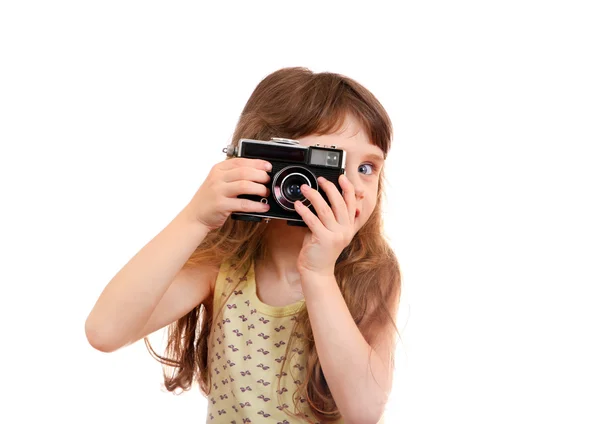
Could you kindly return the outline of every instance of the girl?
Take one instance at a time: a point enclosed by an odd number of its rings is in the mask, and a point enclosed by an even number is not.
[[[308,227],[288,226],[285,221],[249,222],[234,220],[229,216],[234,211],[265,212],[269,206],[236,197],[241,194],[267,196],[271,165],[267,161],[243,158],[230,158],[214,166],[193,198],[172,222],[131,259],[106,286],[86,321],[86,334],[92,347],[109,353],[143,338],[151,354],[167,367],[163,373],[167,390],[189,389],[195,380],[208,400],[208,423],[377,423],[381,418],[392,383],[396,328],[395,319],[400,297],[401,275],[397,259],[382,235],[383,165],[391,144],[392,126],[387,113],[371,92],[353,80],[335,73],[314,73],[305,68],[285,68],[268,75],[258,84],[245,106],[233,136],[234,142],[242,138],[265,140],[277,137],[296,139],[303,145],[334,145],[347,151],[346,174],[338,178],[343,194],[328,180],[320,180],[318,190],[303,185],[302,194],[309,200],[315,211],[296,201],[295,209]],[[170,323],[166,356],[160,356],[152,349],[146,336]],[[321,192],[325,193],[331,205],[326,204]]]

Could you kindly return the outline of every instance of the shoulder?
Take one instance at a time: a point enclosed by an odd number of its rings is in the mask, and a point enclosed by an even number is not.
[[[235,263],[230,260],[224,260],[220,265],[215,276],[211,282],[210,301],[216,311],[221,306],[222,300],[228,298],[235,290],[239,290],[249,284],[249,280],[247,276],[248,271],[244,271],[243,267],[238,267]]]

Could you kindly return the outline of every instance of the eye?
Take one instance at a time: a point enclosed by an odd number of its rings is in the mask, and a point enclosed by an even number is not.
[[[361,164],[358,169],[359,172],[364,173],[367,175],[369,175],[375,172],[376,168],[373,164],[365,163],[366,164]]]

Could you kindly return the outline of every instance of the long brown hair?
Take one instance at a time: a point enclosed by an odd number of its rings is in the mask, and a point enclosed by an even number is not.
[[[342,75],[328,72],[314,73],[306,68],[295,67],[280,69],[265,77],[255,88],[241,114],[232,139],[233,144],[242,138],[268,140],[272,137],[295,138],[311,135],[323,135],[335,132],[343,125],[347,114],[352,114],[364,128],[371,142],[382,150],[386,157],[390,148],[392,136],[392,123],[384,108],[371,92],[355,81]],[[401,274],[398,262],[383,233],[381,206],[383,195],[383,173],[382,169],[375,210],[338,258],[335,268],[335,276],[352,317],[366,340],[371,343],[378,332],[390,325],[395,326],[393,308],[400,298]],[[146,337],[145,342],[150,352],[158,361],[173,368],[172,376],[164,373],[165,388],[170,391],[188,390],[194,381],[198,383],[203,394],[209,396],[211,385],[208,363],[213,314],[211,298],[169,326],[165,358],[155,353]],[[184,268],[210,263],[217,266],[226,260],[236,264],[238,269],[248,270],[253,260],[265,256],[267,247],[263,239],[266,227],[263,223],[237,221],[229,218],[222,227],[210,232],[185,264]],[[318,357],[306,307],[300,311],[295,325],[307,338],[307,377],[302,385],[298,387],[299,394],[306,398],[314,415],[325,422],[340,419],[340,414],[326,382]]]

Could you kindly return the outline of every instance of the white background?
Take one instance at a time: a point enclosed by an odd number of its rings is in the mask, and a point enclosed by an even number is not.
[[[388,110],[396,129],[388,166],[387,232],[400,260],[404,279],[395,385],[386,415],[389,423],[600,423],[599,264],[600,16],[592,1],[515,1],[428,1],[391,3],[231,2],[208,6],[199,2],[105,1],[3,2],[0,8],[0,207],[1,422],[159,423],[205,422],[206,401],[196,389],[178,397],[161,390],[161,367],[149,356],[142,342],[111,354],[97,352],[87,344],[83,323],[101,291],[119,269],[187,204],[231,137],[237,119],[252,90],[265,75],[287,65],[346,74],[369,88]],[[161,332],[152,335],[156,344],[162,342]]]

